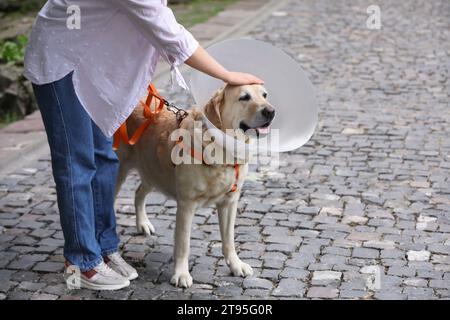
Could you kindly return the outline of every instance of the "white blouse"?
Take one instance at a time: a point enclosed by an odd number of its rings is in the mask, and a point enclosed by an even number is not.
[[[132,112],[141,97],[145,96],[147,87],[151,80],[160,56],[164,57],[172,66],[172,75],[182,87],[187,87],[177,67],[184,62],[195,52],[199,45],[192,35],[177,22],[172,12],[167,6],[167,0],[49,0],[39,13],[33,27],[25,57],[25,76],[34,84],[45,84],[61,79],[72,71],[75,91],[83,107],[106,136],[111,137]],[[79,28],[73,28],[75,20],[70,20],[71,28],[68,27],[68,18],[73,17],[74,12],[67,7],[77,5],[80,13]]]

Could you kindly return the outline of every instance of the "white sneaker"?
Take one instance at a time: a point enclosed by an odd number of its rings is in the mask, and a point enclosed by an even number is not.
[[[66,263],[66,268],[64,274],[64,278],[69,289],[80,289],[82,288],[94,290],[118,290],[126,287],[130,285],[130,281],[111,269],[108,265],[102,262],[99,265],[88,271],[84,272],[74,272],[77,268]]]
[[[118,252],[116,252],[112,254],[104,257],[104,260],[109,267],[119,274],[125,278],[129,280],[133,280],[137,278],[138,276],[137,270],[127,263]]]

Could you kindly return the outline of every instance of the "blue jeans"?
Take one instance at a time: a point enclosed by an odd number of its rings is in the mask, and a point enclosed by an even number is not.
[[[52,83],[41,85],[32,85],[40,109],[47,134],[51,152],[53,174],[56,186],[58,204],[62,229],[65,241],[64,248],[64,256],[70,263],[79,267],[82,272],[92,269],[103,261],[103,256],[116,252],[118,248],[119,240],[116,230],[116,224],[114,208],[114,199],[115,187],[118,169],[118,159],[112,148],[112,139],[106,137],[91,119],[76,96],[71,73],[63,78]]]

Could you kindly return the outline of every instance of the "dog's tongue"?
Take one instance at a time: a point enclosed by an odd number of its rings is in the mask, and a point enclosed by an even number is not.
[[[270,130],[270,128],[269,127],[265,127],[263,128],[259,128],[257,129],[259,133],[264,135],[265,134],[269,134]]]

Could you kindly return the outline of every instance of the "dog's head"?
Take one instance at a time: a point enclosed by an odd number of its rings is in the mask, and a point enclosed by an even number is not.
[[[227,85],[226,87],[218,91],[208,103],[205,107],[205,113],[209,120],[218,128],[224,131],[228,129],[241,129],[246,133],[250,133],[251,128],[255,131],[257,136],[261,134],[266,134],[270,125],[275,117],[275,110],[268,101],[268,93],[264,87],[260,85],[251,85],[235,86]]]

